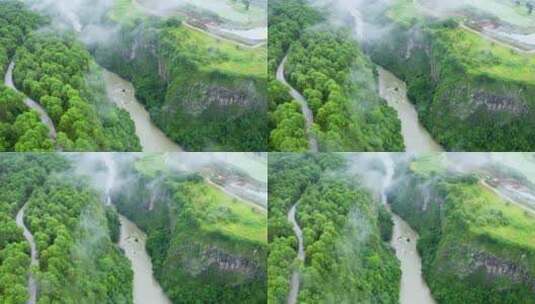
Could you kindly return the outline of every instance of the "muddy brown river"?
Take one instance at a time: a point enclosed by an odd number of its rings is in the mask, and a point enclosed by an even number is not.
[[[392,215],[394,223],[392,239],[390,244],[394,249],[400,264],[402,274],[401,278],[400,295],[400,304],[434,304],[436,303],[432,296],[429,288],[423,278],[421,267],[421,259],[416,247],[419,236],[401,217],[392,212],[388,204],[386,191],[392,182],[394,174],[394,164],[390,156],[384,155],[383,160],[386,170],[385,176],[383,182],[383,190],[381,194],[382,203],[385,205]]]
[[[381,97],[386,100],[389,106],[395,109],[401,122],[402,130],[402,134],[407,152],[434,152],[443,151],[442,147],[436,143],[429,133],[420,123],[417,112],[414,106],[409,100],[407,96],[407,91],[406,84],[384,68],[378,67],[379,77],[379,92]]]
[[[124,251],[125,256],[130,260],[133,272],[133,296],[134,304],[143,304],[147,303],[156,304],[172,304],[159,284],[154,277],[151,259],[146,250],[146,235],[132,222],[119,213],[120,227],[120,236],[119,245]],[[111,194],[117,177],[117,169],[114,161],[110,153],[102,153],[102,159],[108,170],[108,173],[105,186],[106,204],[111,206],[112,202]]]
[[[134,274],[133,291],[134,304],[143,304],[147,303],[158,304],[170,304],[172,303],[165,294],[161,287],[154,277],[151,259],[146,250],[146,235],[132,222],[125,217],[120,215],[119,219],[121,224],[119,245],[124,251],[125,255],[131,262]]]
[[[140,102],[136,99],[133,85],[129,82],[123,79],[117,75],[103,68],[103,75],[110,101],[128,112],[134,122],[136,130],[136,134],[140,140],[143,152],[179,152],[183,151],[179,145],[167,137],[152,121],[148,112]]]

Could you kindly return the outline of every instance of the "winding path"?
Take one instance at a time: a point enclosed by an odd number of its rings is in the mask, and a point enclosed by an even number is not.
[[[296,219],[296,215],[297,207],[299,203],[294,204],[288,214],[288,222],[292,223],[294,232],[298,240],[298,252],[297,259],[303,264],[305,260],[305,255],[303,238],[302,231]],[[287,303],[289,304],[293,304],[297,303],[298,296],[300,287],[300,280],[299,269],[295,269],[292,274],[290,285],[290,290]]]
[[[24,103],[30,108],[36,111],[40,117],[41,121],[48,126],[49,130],[49,137],[55,142],[57,134],[54,124],[52,120],[47,113],[43,107],[38,103],[29,98],[30,97],[25,96]],[[9,66],[5,76],[5,80],[4,82],[6,86],[24,95],[24,93],[20,92],[16,87],[13,80],[13,72],[16,62],[12,61]]]
[[[285,65],[288,59],[288,55],[286,55],[280,64],[277,70],[276,76],[277,80],[289,88],[290,94],[301,106],[302,111],[305,118],[306,131],[308,135],[309,141],[309,147],[312,152],[318,152],[319,150],[318,143],[312,131],[312,128],[314,121],[313,113],[304,97],[288,83],[285,77]]]
[[[26,226],[24,222],[24,213],[27,207],[27,202],[19,211],[16,216],[16,224],[23,229],[23,235],[30,245],[31,255],[31,266],[38,266],[39,264],[38,255],[36,245],[34,238],[32,234]],[[37,283],[31,271],[29,273],[28,287],[29,299],[26,304],[35,304],[37,297]]]

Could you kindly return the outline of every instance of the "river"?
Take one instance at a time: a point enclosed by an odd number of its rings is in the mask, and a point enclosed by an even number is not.
[[[31,259],[31,266],[39,266],[38,254],[35,241],[33,235],[26,226],[24,222],[24,213],[27,207],[27,202],[19,211],[16,216],[16,224],[23,229],[23,235],[30,245]],[[28,287],[29,298],[26,304],[35,304],[37,299],[37,283],[35,277],[31,271],[29,272]]]
[[[108,96],[111,101],[119,107],[127,111],[134,122],[136,130],[136,134],[140,140],[143,152],[179,152],[183,151],[179,145],[167,137],[152,121],[150,115],[143,105],[139,102],[135,96],[135,91],[133,85],[129,82],[123,79],[117,75],[103,68],[103,77],[106,84]]]
[[[305,255],[303,237],[302,231],[296,219],[296,214],[298,203],[294,204],[288,214],[288,221],[292,224],[294,232],[297,238],[298,242],[298,253],[297,258],[301,264],[305,262]],[[300,287],[300,278],[299,269],[295,269],[292,274],[290,285],[290,290],[287,303],[289,304],[293,304],[297,303],[298,296]]]
[[[383,182],[383,187],[381,195],[382,202],[391,213],[394,223],[392,239],[390,244],[394,248],[397,257],[400,262],[401,272],[400,304],[434,304],[436,303],[431,294],[430,290],[422,276],[421,263],[421,259],[416,247],[419,236],[402,218],[392,212],[388,206],[387,195],[387,191],[392,182],[394,174],[394,164],[392,160],[388,155],[383,155],[383,162],[385,166],[386,172]]]
[[[429,133],[421,124],[418,118],[418,114],[414,106],[409,100],[407,96],[407,91],[406,84],[390,72],[381,67],[378,67],[379,79],[379,93],[381,97],[387,101],[388,105],[396,111],[401,122],[402,134],[404,141],[406,152],[428,152],[443,151],[440,145],[436,143]],[[366,24],[359,9],[355,7],[349,11],[355,22],[354,27],[356,37],[359,42],[363,42],[366,38]]]
[[[121,215],[119,216],[121,225],[119,246],[123,249],[126,256],[131,262],[134,275],[133,289],[134,303],[139,304],[149,303],[154,304],[170,304],[171,302],[168,298],[159,284],[154,277],[151,259],[146,250],[146,235],[132,222],[125,217]]]
[[[149,255],[146,250],[146,235],[132,222],[122,215],[118,215],[121,223],[119,245],[124,251],[126,257],[130,260],[134,274],[133,283],[133,294],[134,304],[143,304],[147,303],[156,304],[171,304],[171,302],[165,294],[157,281],[154,277],[152,263]],[[108,170],[108,174],[105,187],[106,204],[112,204],[111,194],[116,180],[117,180],[115,163],[110,153],[103,153],[103,161]]]
[[[57,134],[54,124],[52,120],[48,115],[44,108],[40,104],[29,98],[25,96],[25,94],[19,91],[16,87],[14,83],[13,76],[13,72],[16,62],[12,61],[9,66],[6,73],[4,81],[5,85],[10,88],[24,95],[24,103],[30,108],[37,112],[41,120],[49,129],[49,137],[55,142]]]
[[[414,106],[409,100],[407,96],[407,91],[406,84],[384,68],[378,67],[379,77],[379,93],[382,98],[386,100],[389,106],[395,109],[401,122],[402,134],[407,152],[436,152],[443,151],[442,147],[437,143],[434,140],[425,128],[420,123],[417,112]]]
[[[300,105],[305,119],[305,123],[306,131],[308,135],[309,143],[309,147],[312,152],[319,152],[318,142],[313,133],[312,128],[314,121],[313,113],[304,97],[288,83],[285,77],[285,65],[287,61],[288,55],[282,61],[279,66],[277,70],[276,76],[277,80],[289,88],[289,92],[293,99],[295,99]]]

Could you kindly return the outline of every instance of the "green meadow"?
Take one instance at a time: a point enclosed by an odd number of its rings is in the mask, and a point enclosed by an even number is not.
[[[209,232],[216,232],[237,239],[242,239],[258,243],[265,243],[267,239],[266,215],[250,205],[228,195],[214,186],[203,183],[192,183],[184,184],[183,192],[190,198],[192,208],[200,221],[202,230]]]

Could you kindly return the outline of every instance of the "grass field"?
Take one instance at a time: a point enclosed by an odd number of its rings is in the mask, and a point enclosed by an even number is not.
[[[219,71],[224,73],[259,77],[263,78],[267,76],[266,66],[267,58],[267,48],[263,47],[252,49],[241,47],[233,43],[218,39],[208,35],[201,31],[183,26],[172,30],[173,37],[176,41],[176,45],[177,51],[188,56],[188,58],[198,63],[201,68],[208,71]]]
[[[267,220],[266,215],[259,212],[250,206],[230,196],[213,186],[203,183],[189,183],[184,186],[184,191],[190,199],[195,212],[201,223],[201,229],[210,232],[219,232],[234,238],[243,239],[260,243],[267,243]]]
[[[141,18],[145,18],[146,16],[142,11],[138,9],[138,7],[133,4],[131,0],[115,0],[115,4],[113,8],[110,12],[108,16],[110,19],[118,23],[123,24],[132,25],[135,20]]]
[[[160,154],[153,153],[148,153],[143,155],[144,156],[137,160],[136,159],[135,166],[136,171],[140,172],[144,175],[151,177],[155,177],[162,172],[166,172],[170,169],[166,166],[164,156]]]
[[[410,170],[416,173],[425,177],[435,174],[443,173],[447,168],[447,160],[444,154],[438,153],[429,153],[419,157],[410,164]]]
[[[467,69],[468,73],[476,75],[486,75],[490,77],[498,78],[535,84],[535,55],[518,53],[505,46],[486,40],[477,34],[462,28],[455,29],[443,29],[436,31],[438,40],[439,39],[446,44],[454,57]]]
[[[470,220],[469,229],[476,235],[485,235],[502,243],[511,243],[523,247],[528,247],[535,250],[535,217],[514,204],[505,201],[492,191],[479,184],[474,184],[469,186],[463,186],[463,200],[461,206],[463,212]]]
[[[448,46],[448,50],[466,69],[470,75],[484,75],[489,77],[535,84],[535,54],[521,53],[501,44],[489,40],[478,34],[458,26],[456,29],[446,28],[434,31],[436,39]],[[522,15],[516,14],[516,11],[523,12],[522,7],[514,7],[497,0],[473,0],[466,2],[466,7],[470,6],[494,15],[505,20],[522,20]],[[399,0],[387,12],[387,16],[394,21],[404,26],[409,26],[416,20],[421,21],[424,13],[419,13],[418,7],[413,2]],[[535,26],[535,15],[527,17]],[[507,7],[509,10],[502,11],[498,10],[499,7]],[[525,24],[529,21],[524,20]]]

